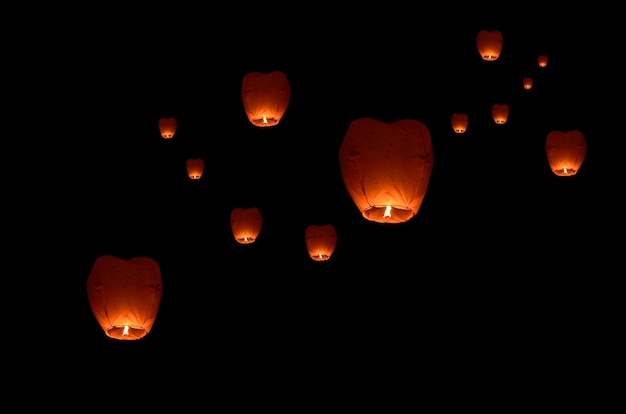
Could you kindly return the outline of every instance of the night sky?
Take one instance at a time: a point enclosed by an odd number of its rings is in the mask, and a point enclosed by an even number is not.
[[[349,31],[341,19],[304,26],[242,21],[219,31],[210,24],[187,27],[182,21],[131,33],[124,23],[115,27],[116,36],[92,36],[88,48],[64,48],[65,74],[50,91],[71,102],[52,126],[62,142],[51,145],[64,154],[53,163],[55,175],[43,172],[56,210],[44,212],[46,241],[62,237],[63,251],[53,258],[58,270],[40,285],[61,295],[46,298],[56,337],[52,340],[70,356],[62,360],[80,368],[124,364],[143,361],[135,375],[149,382],[168,371],[221,378],[213,391],[230,395],[232,388],[257,390],[269,372],[281,374],[280,387],[303,376],[326,375],[337,388],[341,378],[358,377],[403,366],[421,366],[439,382],[446,376],[442,372],[457,369],[467,373],[488,365],[495,376],[511,370],[537,369],[548,359],[553,370],[577,375],[568,363],[580,351],[579,338],[600,331],[595,322],[603,305],[603,268],[610,253],[597,247],[612,222],[607,217],[606,147],[599,89],[588,51],[596,34],[572,20],[549,24],[537,16],[517,26],[494,18],[471,21],[456,17],[429,28],[405,16],[372,13],[367,19],[353,18]],[[363,218],[348,195],[339,172],[338,150],[350,122],[365,116],[385,122],[415,118],[430,128],[435,162],[424,202],[415,217],[403,224],[377,224]],[[140,341],[115,341],[104,334],[90,311],[85,285],[95,259],[103,255],[152,257],[160,266],[164,291],[153,330]],[[240,95],[242,77],[250,71],[267,72],[283,70],[291,86],[290,104],[281,123],[261,130],[247,121]],[[549,170],[544,147],[548,132],[580,129],[587,142],[587,154],[579,173],[572,177],[557,177]],[[308,224],[333,224],[339,237],[336,249],[329,262],[315,262],[307,256],[303,235]],[[263,218],[262,230],[254,245],[238,245],[232,236],[229,219],[233,207],[259,207]],[[504,46],[496,62],[482,61],[474,42],[481,29],[502,31]],[[186,174],[185,163],[188,158],[203,158],[206,167],[201,180],[191,181]],[[158,127],[160,117],[175,117],[179,126],[173,140],[161,139]],[[507,103],[511,111],[506,125],[496,125],[489,114],[494,103]],[[453,112],[469,114],[467,133],[456,136],[449,123]],[[546,68],[537,67],[538,54],[550,57]],[[532,90],[522,89],[523,76],[534,79]],[[43,350],[42,360],[57,352]]]

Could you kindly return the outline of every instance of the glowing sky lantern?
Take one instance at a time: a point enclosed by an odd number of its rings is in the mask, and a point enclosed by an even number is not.
[[[337,240],[337,234],[334,226],[330,224],[320,225],[311,224],[306,228],[305,237],[305,241],[308,253],[312,260],[317,261],[328,261],[336,248]]]
[[[453,131],[457,134],[461,134],[465,133],[468,126],[468,115],[465,113],[453,113],[451,117],[451,124]]]
[[[498,125],[502,125],[506,123],[508,119],[509,113],[509,108],[507,104],[502,104],[494,103],[491,112],[493,121]]]
[[[481,57],[486,61],[494,61],[498,59],[500,55],[503,44],[503,37],[501,32],[497,30],[490,31],[488,30],[480,30],[476,38],[476,46]]]
[[[177,126],[177,122],[175,118],[160,118],[159,123],[159,128],[161,136],[165,139],[169,139],[173,138],[176,132]]]
[[[548,57],[545,55],[539,55],[538,58],[538,65],[540,68],[544,68],[547,66],[548,62]]]
[[[236,242],[240,244],[251,244],[255,242],[260,233],[262,226],[262,216],[259,209],[255,207],[244,208],[239,207],[232,209],[231,214],[230,221],[232,233]]]
[[[549,165],[553,173],[558,176],[572,176],[577,174],[585,158],[587,146],[582,132],[578,130],[572,130],[564,132],[555,130],[549,133],[546,139],[545,149]]]
[[[257,127],[270,127],[279,124],[286,111],[289,104],[291,92],[291,88],[285,74],[280,71],[274,71],[269,73],[251,72],[245,75],[242,82],[241,95],[245,111],[250,122]]]
[[[201,178],[203,174],[205,165],[203,159],[199,158],[191,158],[187,160],[186,165],[188,176],[193,180],[197,180]]]

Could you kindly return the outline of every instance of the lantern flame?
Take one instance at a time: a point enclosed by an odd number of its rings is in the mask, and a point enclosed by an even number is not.
[[[389,205],[387,205],[385,209],[385,212],[383,216],[384,218],[387,217],[391,217],[391,206]]]
[[[125,326],[124,327],[122,335],[124,336],[128,336],[129,334],[129,326],[127,325]]]
[[[263,119],[263,124],[268,124],[267,117],[264,116]]]

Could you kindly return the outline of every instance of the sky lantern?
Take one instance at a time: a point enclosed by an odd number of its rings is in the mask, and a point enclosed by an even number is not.
[[[162,138],[166,139],[170,139],[174,137],[177,127],[177,122],[175,118],[169,117],[171,118],[160,118],[159,123],[159,127]]]
[[[558,176],[572,176],[577,174],[585,158],[587,146],[582,132],[578,130],[571,130],[566,132],[560,131],[553,131],[548,134],[545,148],[549,165],[553,173]]]
[[[186,161],[186,166],[189,178],[193,180],[197,180],[201,178],[204,171],[204,163],[203,159],[199,158],[195,159],[196,158],[191,158]]]
[[[250,244],[255,242],[262,228],[262,217],[259,209],[255,207],[243,208],[239,207],[232,210],[230,220],[232,232],[236,242],[240,244]]]
[[[457,134],[461,134],[465,133],[468,125],[468,115],[465,113],[453,113],[451,117],[451,124],[453,131]]]
[[[492,117],[495,123],[501,125],[506,123],[508,118],[509,112],[509,108],[507,104],[501,104],[495,103],[492,107],[491,114],[492,112]]]
[[[545,68],[547,65],[548,61],[548,57],[545,55],[539,55],[538,58],[538,66],[541,68]]]
[[[370,118],[359,118],[350,123],[339,150],[340,169],[344,184],[349,194],[364,218],[371,221],[382,223],[401,223],[407,221],[417,214],[425,196],[433,166],[433,151],[430,130],[420,121],[408,119],[387,123]]]
[[[305,237],[305,241],[308,252],[312,260],[320,262],[329,260],[336,247],[337,241],[337,234],[334,226],[330,224],[320,225],[311,224],[306,228]]]
[[[524,77],[522,80],[522,84],[524,89],[528,90],[532,89],[533,83],[533,78],[531,77]]]
[[[242,83],[241,94],[245,111],[250,122],[257,127],[269,127],[277,125],[281,120],[284,115],[290,101],[291,89],[290,85],[284,73],[280,71],[274,71],[269,73],[251,72],[245,75]]]
[[[480,30],[476,38],[476,45],[479,53],[483,60],[488,61],[496,61],[500,55],[503,43],[503,37],[501,32],[497,30],[490,31],[488,30]]]
[[[143,338],[150,332],[155,320],[162,295],[162,282],[160,269],[155,260],[147,257],[137,257],[127,260],[109,255],[105,255],[96,259],[87,281],[88,300],[94,316],[106,335],[111,338],[119,340],[137,340]]]

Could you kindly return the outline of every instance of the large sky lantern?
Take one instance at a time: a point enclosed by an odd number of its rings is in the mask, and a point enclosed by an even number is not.
[[[319,262],[328,261],[332,255],[337,245],[337,232],[332,224],[319,225],[311,224],[306,228],[305,235],[305,242],[309,255],[312,260]]]
[[[245,245],[254,243],[258,237],[262,228],[262,216],[259,209],[256,207],[250,207],[246,208],[240,207],[236,207],[231,212],[230,222],[232,233],[236,242]]]
[[[405,119],[387,123],[370,118],[359,118],[350,123],[339,150],[339,159],[342,178],[347,191],[364,218],[379,223],[399,223],[406,222],[416,215],[424,199],[432,171],[434,159],[430,131],[421,121]]]
[[[189,158],[186,163],[186,167],[189,178],[193,180],[198,180],[202,177],[205,167],[203,159],[199,158]]]
[[[466,132],[468,125],[468,114],[464,113],[453,113],[451,117],[451,124],[453,131],[457,134],[463,134]]]
[[[481,57],[486,61],[494,61],[499,58],[503,44],[503,37],[501,32],[497,30],[480,30],[476,38],[476,46]]]
[[[159,128],[161,137],[165,139],[169,139],[173,138],[176,132],[177,126],[177,122],[175,118],[171,117],[159,118]]]
[[[289,104],[291,92],[291,88],[286,76],[282,71],[274,71],[268,73],[254,72],[250,72],[245,75],[242,82],[241,95],[245,111],[250,122],[257,127],[271,127],[276,125],[280,122],[286,111]]]
[[[110,255],[106,255],[97,258],[92,268],[86,284],[89,304],[94,315],[101,328],[108,337],[119,340],[138,340],[149,334],[155,321],[160,303],[163,288],[160,268],[155,260],[148,257],[140,256],[126,260]]]
[[[509,105],[505,104],[494,103],[491,110],[492,118],[495,123],[499,125],[503,125],[507,122],[509,114]]]
[[[549,165],[553,173],[558,176],[572,176],[577,174],[583,162],[586,155],[587,145],[584,136],[580,130],[576,130],[562,131],[554,130],[547,135],[545,149]]]

